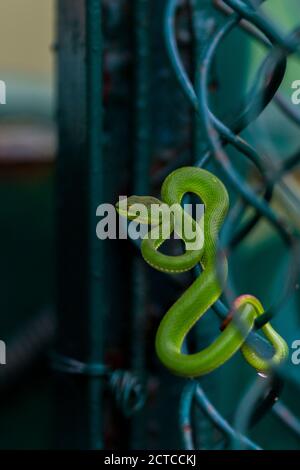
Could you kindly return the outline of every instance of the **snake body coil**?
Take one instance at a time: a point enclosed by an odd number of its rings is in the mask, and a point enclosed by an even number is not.
[[[258,355],[245,341],[254,326],[255,319],[265,311],[257,299],[249,295],[245,295],[236,299],[234,306],[235,315],[233,319],[212,343],[202,351],[192,354],[183,354],[182,349],[185,338],[193,326],[216,301],[221,294],[221,284],[226,281],[227,271],[227,261],[224,256],[221,261],[221,278],[217,276],[216,259],[217,252],[218,234],[228,211],[229,201],[227,190],[219,179],[208,171],[192,167],[185,167],[176,170],[167,177],[162,186],[162,201],[169,206],[181,204],[183,196],[188,193],[192,193],[200,198],[205,207],[204,228],[204,246],[200,249],[190,250],[186,249],[184,254],[177,256],[169,256],[162,253],[157,249],[165,241],[166,235],[157,239],[157,227],[152,228],[142,242],[142,254],[146,262],[156,269],[165,272],[177,273],[190,270],[200,261],[203,271],[200,275],[168,311],[160,323],[156,337],[156,351],[162,363],[175,374],[187,377],[196,377],[209,373],[223,364],[228,360],[240,349],[248,363],[261,372],[267,372],[271,366],[277,365],[285,359],[288,353],[288,348],[285,342],[268,323],[262,329],[274,348],[274,354],[271,360],[266,360]],[[134,196],[127,199],[127,208],[125,212],[117,207],[120,214],[132,220],[136,217],[131,210],[134,204],[138,202],[150,206],[154,198]],[[184,210],[180,209],[179,217],[186,217]],[[187,241],[183,234],[182,238],[187,248]],[[153,223],[149,218],[142,223]],[[171,233],[174,229],[174,225],[169,227]]]

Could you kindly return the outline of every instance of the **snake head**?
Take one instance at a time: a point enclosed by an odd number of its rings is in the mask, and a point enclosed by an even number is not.
[[[160,219],[156,219],[153,215],[153,208],[163,205],[159,199],[149,196],[138,196],[134,195],[127,198],[120,199],[118,203],[116,203],[116,210],[121,216],[125,217],[129,220],[134,220],[134,221],[142,224],[157,225],[160,223]]]

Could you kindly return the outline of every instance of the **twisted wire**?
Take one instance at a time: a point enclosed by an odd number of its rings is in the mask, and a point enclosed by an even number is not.
[[[85,363],[76,359],[64,356],[57,353],[51,353],[51,364],[53,369],[59,372],[77,375],[80,376],[88,376],[97,378],[105,378],[109,388],[115,398],[116,403],[125,416],[129,417],[140,410],[144,406],[146,399],[146,392],[139,378],[129,371],[123,370],[113,370],[106,365],[99,363]]]

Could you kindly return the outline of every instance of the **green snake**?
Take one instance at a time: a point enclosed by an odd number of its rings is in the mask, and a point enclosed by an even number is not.
[[[174,274],[190,270],[200,263],[202,267],[202,272],[184,293],[171,307],[161,321],[156,336],[156,352],[162,363],[175,374],[191,378],[208,374],[225,363],[240,349],[247,362],[259,372],[266,373],[269,369],[285,360],[288,354],[288,346],[281,336],[267,323],[261,329],[273,347],[274,353],[270,361],[259,356],[246,342],[247,336],[253,328],[256,318],[265,311],[258,299],[249,295],[240,296],[234,301],[233,314],[238,321],[229,321],[226,327],[208,347],[196,353],[186,354],[182,352],[184,340],[194,325],[220,297],[222,290],[221,286],[227,276],[227,261],[224,255],[221,261],[221,278],[216,266],[218,235],[227,213],[229,205],[228,193],[222,182],[214,175],[206,170],[193,167],[184,167],[174,171],[164,181],[161,191],[162,201],[148,196],[132,196],[127,199],[125,208],[119,204],[115,205],[119,214],[140,223],[155,225],[142,240],[141,249],[143,257],[149,265],[160,271]],[[149,209],[152,204],[166,204],[170,207],[174,205],[180,206],[178,217],[187,217],[181,205],[183,197],[188,193],[192,193],[200,198],[205,207],[204,226],[204,245],[198,249],[185,250],[184,254],[173,256],[162,253],[159,248],[171,233],[176,230],[175,223],[170,224],[169,232],[159,236],[157,230],[162,228],[162,219],[152,221]],[[146,215],[137,218],[136,204],[143,204],[147,209]],[[182,238],[187,249],[187,241],[183,233]],[[201,228],[199,222],[193,221]]]

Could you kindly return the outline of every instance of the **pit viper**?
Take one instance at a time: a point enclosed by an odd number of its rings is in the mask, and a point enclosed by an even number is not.
[[[202,267],[202,272],[165,314],[158,328],[156,336],[156,352],[162,363],[174,374],[191,378],[208,374],[222,365],[240,349],[247,362],[259,372],[267,373],[271,366],[280,364],[288,356],[288,348],[286,342],[272,327],[270,323],[264,325],[261,329],[273,347],[273,356],[270,361],[260,356],[246,341],[248,334],[253,330],[256,318],[265,311],[258,299],[250,295],[242,295],[235,300],[233,308],[234,317],[210,345],[199,352],[190,354],[183,352],[183,346],[187,335],[195,324],[219,298],[222,292],[222,286],[227,276],[227,261],[225,255],[221,259],[221,269],[217,271],[217,253],[218,235],[229,208],[229,198],[225,186],[215,175],[203,169],[192,167],[183,167],[172,172],[165,180],[161,189],[161,200],[148,196],[132,196],[127,198],[125,208],[119,203],[115,206],[120,215],[143,224],[151,224],[152,226],[141,244],[142,256],[149,265],[160,271],[175,274],[190,270],[200,263]],[[188,217],[181,205],[183,198],[188,193],[192,193],[200,199],[205,208],[203,231],[203,245],[196,249],[186,249],[184,253],[176,256],[171,256],[159,251],[160,247],[176,228],[176,221],[169,225],[167,233],[158,236],[157,230],[162,228],[163,219],[151,220],[150,206],[154,204],[180,207],[174,217]],[[138,218],[136,208],[140,204],[147,208],[146,212]],[[188,241],[183,233],[182,238],[186,248]],[[200,221],[194,221],[200,231]]]

